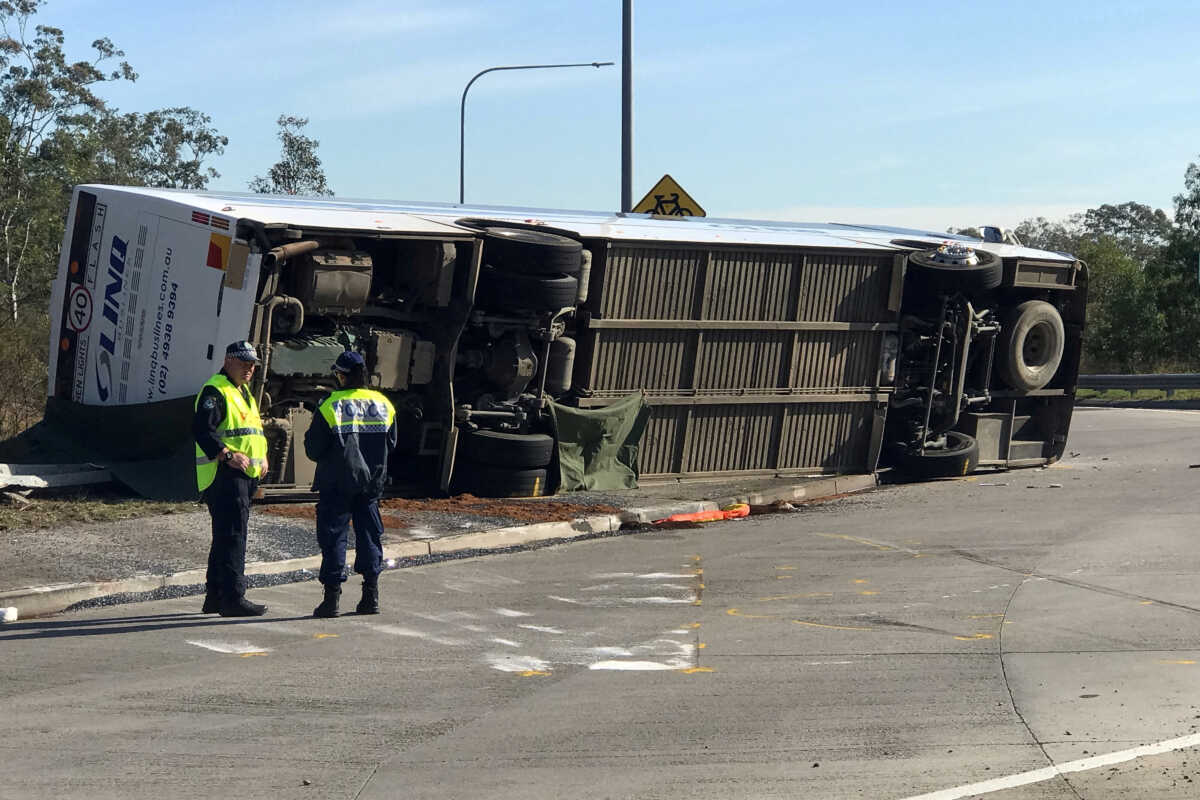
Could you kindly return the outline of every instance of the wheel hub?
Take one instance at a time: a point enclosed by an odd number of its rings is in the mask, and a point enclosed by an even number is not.
[[[936,263],[958,266],[970,266],[979,264],[979,257],[973,248],[957,243],[945,242],[930,255],[930,260]]]

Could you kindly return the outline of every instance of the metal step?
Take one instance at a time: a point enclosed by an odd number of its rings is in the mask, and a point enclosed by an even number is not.
[[[1013,440],[1010,445],[1008,455],[1008,461],[1043,458],[1046,443],[1041,441],[1019,440]]]

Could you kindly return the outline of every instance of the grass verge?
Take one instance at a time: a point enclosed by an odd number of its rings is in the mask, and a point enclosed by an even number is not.
[[[116,489],[92,488],[57,492],[51,496],[29,498],[26,505],[16,501],[7,501],[0,505],[0,531],[19,529],[40,529],[67,525],[118,521],[162,514],[188,513],[201,510],[205,507],[197,502],[165,502],[145,500]]]

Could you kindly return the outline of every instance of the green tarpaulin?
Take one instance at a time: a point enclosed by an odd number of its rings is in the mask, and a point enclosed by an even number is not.
[[[640,441],[646,427],[650,411],[641,392],[630,395],[602,408],[580,409],[551,402],[550,407],[558,433],[559,443],[560,491],[637,488],[639,473],[638,453]]]

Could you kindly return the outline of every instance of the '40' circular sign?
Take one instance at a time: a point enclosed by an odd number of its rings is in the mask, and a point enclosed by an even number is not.
[[[92,317],[92,299],[90,293],[85,286],[78,284],[70,292],[67,309],[67,324],[73,331],[82,332],[89,327]]]

